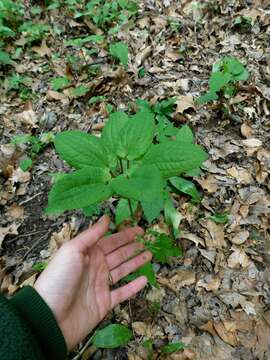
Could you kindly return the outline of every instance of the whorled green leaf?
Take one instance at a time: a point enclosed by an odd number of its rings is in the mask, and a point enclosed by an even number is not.
[[[122,129],[127,122],[128,120],[128,115],[125,113],[120,111],[118,112],[111,113],[109,119],[104,128],[102,132],[101,138],[103,145],[107,152],[110,163],[110,164],[114,164],[116,161],[116,157],[117,149],[120,139],[120,133]]]
[[[65,131],[56,135],[54,142],[57,151],[63,160],[65,160],[68,164],[77,169],[79,169],[88,166],[103,167],[107,167],[107,160],[105,152],[100,139],[94,136],[81,131],[73,130],[69,131]]]
[[[46,212],[50,214],[55,214],[74,209],[84,208],[88,206],[102,201],[110,197],[112,193],[112,191],[108,183],[111,179],[109,172],[105,169],[94,167],[87,167],[75,172],[61,176],[59,180],[54,185],[49,194],[48,201],[48,205]]]
[[[156,165],[161,172],[163,177],[167,178],[181,174],[193,169],[199,166],[207,159],[207,155],[205,151],[203,151],[201,147],[195,144],[189,143],[184,143],[177,141],[168,141],[161,144],[152,145],[148,152],[143,159],[143,165]]]
[[[172,226],[174,237],[180,236],[179,235],[179,226],[182,219],[182,216],[178,210],[176,210],[172,202],[171,198],[167,197],[169,198],[165,201],[164,210],[165,219],[167,224]]]
[[[192,200],[197,203],[198,203],[201,201],[201,197],[196,187],[193,183],[193,182],[180,177],[173,177],[169,179],[170,183],[177,189],[182,192],[191,196]]]
[[[151,201],[150,202],[144,201],[141,202],[142,208],[144,212],[144,214],[148,222],[149,223],[150,223],[155,219],[159,217],[160,213],[164,206],[164,200],[162,194],[160,196],[155,198]]]
[[[101,348],[109,348],[107,349],[115,348],[126,345],[130,340],[133,336],[133,334],[131,330],[124,326],[119,324],[112,324],[100,330],[97,330],[92,338],[92,342],[96,347]]]
[[[158,287],[158,285],[153,267],[151,263],[146,263],[138,269],[133,273],[129,275],[124,278],[125,281],[131,281],[141,276],[146,276],[147,279],[149,284],[153,287]]]
[[[128,201],[127,199],[120,199],[117,205],[115,215],[115,221],[116,225],[118,225],[122,223],[125,220],[129,218],[131,218],[130,210],[129,206]],[[133,200],[130,200],[131,204],[131,208],[133,213],[135,212],[138,204],[138,202]]]
[[[151,201],[157,197],[161,196],[163,188],[163,180],[161,174],[158,169],[154,166],[140,166],[131,173],[129,178],[126,177],[126,175],[121,175],[113,179],[111,183],[111,187],[116,194],[126,198],[141,201]]]
[[[120,134],[119,143],[117,149],[117,156],[124,159],[133,160],[138,158],[142,156],[148,149],[153,139],[155,122],[154,124],[154,114],[146,110],[142,110],[131,117],[128,120],[121,130]]]
[[[193,143],[194,141],[194,135],[191,129],[188,125],[183,125],[178,131],[176,137],[176,141],[184,142],[188,142]]]

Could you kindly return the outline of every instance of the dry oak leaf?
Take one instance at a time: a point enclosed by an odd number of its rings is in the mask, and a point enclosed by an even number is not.
[[[14,203],[9,207],[7,211],[7,215],[12,219],[19,219],[23,218],[24,214],[24,209],[23,207],[18,205]]]
[[[145,322],[138,321],[132,323],[132,328],[134,332],[138,335],[142,336],[146,336],[146,337],[151,339],[152,338],[159,337],[163,338],[164,334],[160,326],[153,324],[155,325],[145,323]]]
[[[224,226],[220,224],[217,224],[213,221],[209,219],[205,221],[202,225],[203,225],[207,231],[205,233],[205,239],[206,247],[210,249],[222,248],[226,246],[226,244],[224,236]]]
[[[195,283],[196,279],[195,272],[188,270],[182,269],[180,269],[176,271],[176,273],[170,278],[164,278],[159,276],[157,281],[161,284],[166,286],[172,290],[172,291],[177,292],[183,287],[191,285]]]
[[[210,174],[204,178],[198,178],[194,179],[200,184],[203,189],[204,190],[205,190],[209,193],[214,193],[218,190],[219,186],[219,185],[215,177],[215,176]]]
[[[29,109],[15,115],[14,119],[15,121],[28,126],[33,127],[37,127],[38,118],[37,117],[36,113],[31,109]]]
[[[248,257],[243,249],[232,247],[233,251],[233,252],[229,257],[227,261],[228,263],[228,267],[235,269],[239,269],[241,267],[245,268],[249,266],[250,262],[249,257]]]
[[[44,55],[51,56],[51,51],[47,46],[46,41],[47,40],[43,39],[40,47],[36,46],[32,47],[32,50],[42,57],[46,56]],[[69,24],[70,26],[70,23]]]
[[[243,145],[250,148],[254,148],[261,147],[262,145],[262,141],[256,138],[248,138],[250,139],[242,140]]]
[[[220,321],[218,322],[214,322],[213,324],[214,328],[218,334],[221,339],[225,342],[233,346],[235,346],[238,344],[236,336],[235,331],[229,331],[225,328],[224,324]]]
[[[193,96],[190,94],[188,94],[184,96],[179,96],[176,102],[177,107],[175,112],[178,113],[182,113],[186,110],[190,108],[195,109],[195,105],[194,103]]]
[[[234,166],[228,169],[227,170],[227,174],[232,177],[236,179],[240,183],[247,184],[245,185],[252,183],[253,181],[252,175],[249,173],[251,172],[246,169]]]
[[[2,244],[4,240],[7,235],[18,235],[18,229],[20,225],[21,224],[16,224],[14,223],[6,227],[0,227],[0,249],[2,246]]]
[[[247,231],[242,231],[238,233],[233,236],[230,240],[233,244],[238,245],[240,245],[244,243],[249,237],[249,232]]]

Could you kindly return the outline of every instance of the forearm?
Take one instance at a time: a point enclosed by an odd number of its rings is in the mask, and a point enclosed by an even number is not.
[[[8,360],[20,359],[29,360],[43,360],[47,359],[54,360],[61,360],[66,358],[67,352],[65,341],[54,317],[51,311],[43,300],[35,290],[31,287],[26,287],[20,291],[10,300],[5,299],[1,294],[0,297],[0,358]]]

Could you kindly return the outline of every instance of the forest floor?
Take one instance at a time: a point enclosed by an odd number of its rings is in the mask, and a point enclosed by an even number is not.
[[[100,350],[90,346],[82,351],[83,343],[70,355],[70,359],[114,359],[145,360],[149,359],[198,360],[270,360],[270,230],[269,225],[270,203],[270,7],[268,1],[229,0],[192,2],[188,1],[152,0],[138,2],[139,12],[131,15],[125,24],[109,34],[113,24],[97,25],[87,16],[74,17],[82,3],[68,0],[64,7],[54,0],[48,3],[55,4],[49,11],[42,1],[26,2],[24,18],[48,27],[31,40],[31,27],[6,46],[13,55],[11,65],[0,65],[1,84],[0,89],[0,199],[1,291],[11,296],[22,285],[33,284],[39,273],[37,268],[48,261],[60,245],[96,220],[96,216],[89,218],[79,211],[68,212],[60,216],[46,216],[44,211],[52,181],[50,174],[63,171],[66,167],[57,155],[50,141],[51,135],[67,129],[77,129],[99,135],[111,109],[133,110],[136,99],[145,99],[152,104],[175,96],[176,100],[171,120],[177,128],[187,123],[193,130],[197,141],[209,154],[201,175],[193,179],[202,196],[202,201],[194,206],[184,194],[174,194],[175,204],[182,216],[178,241],[184,256],[172,260],[169,265],[155,265],[159,288],[147,288],[135,298],[120,305],[100,325],[116,322],[129,326],[133,330],[134,339],[124,348],[112,350]],[[206,91],[213,64],[225,56],[234,56],[246,66],[250,75],[247,81],[239,83],[236,93],[226,103],[227,112],[216,103],[198,105],[195,100]],[[113,41],[122,41],[128,46],[129,60],[127,68],[119,63],[108,53],[108,45]],[[169,355],[160,355],[162,345],[179,340],[185,344],[185,349]],[[12,139],[18,135],[32,135],[38,148],[24,144],[12,145]],[[104,36],[100,42],[90,42],[68,45],[69,40],[94,34]],[[18,163],[27,156],[34,161],[28,171],[21,170]],[[213,221],[209,216],[228,213],[228,222],[224,224]],[[164,227],[163,216],[155,224],[156,229]],[[114,211],[112,201],[110,211]]]

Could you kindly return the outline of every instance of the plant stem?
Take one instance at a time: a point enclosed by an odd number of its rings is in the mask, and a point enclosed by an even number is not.
[[[131,200],[130,199],[126,199],[128,200],[128,204],[130,213],[132,220],[135,220],[132,208],[131,204]]]
[[[120,164],[120,168],[122,175],[124,173],[123,166],[123,164],[122,159],[119,160]]]

